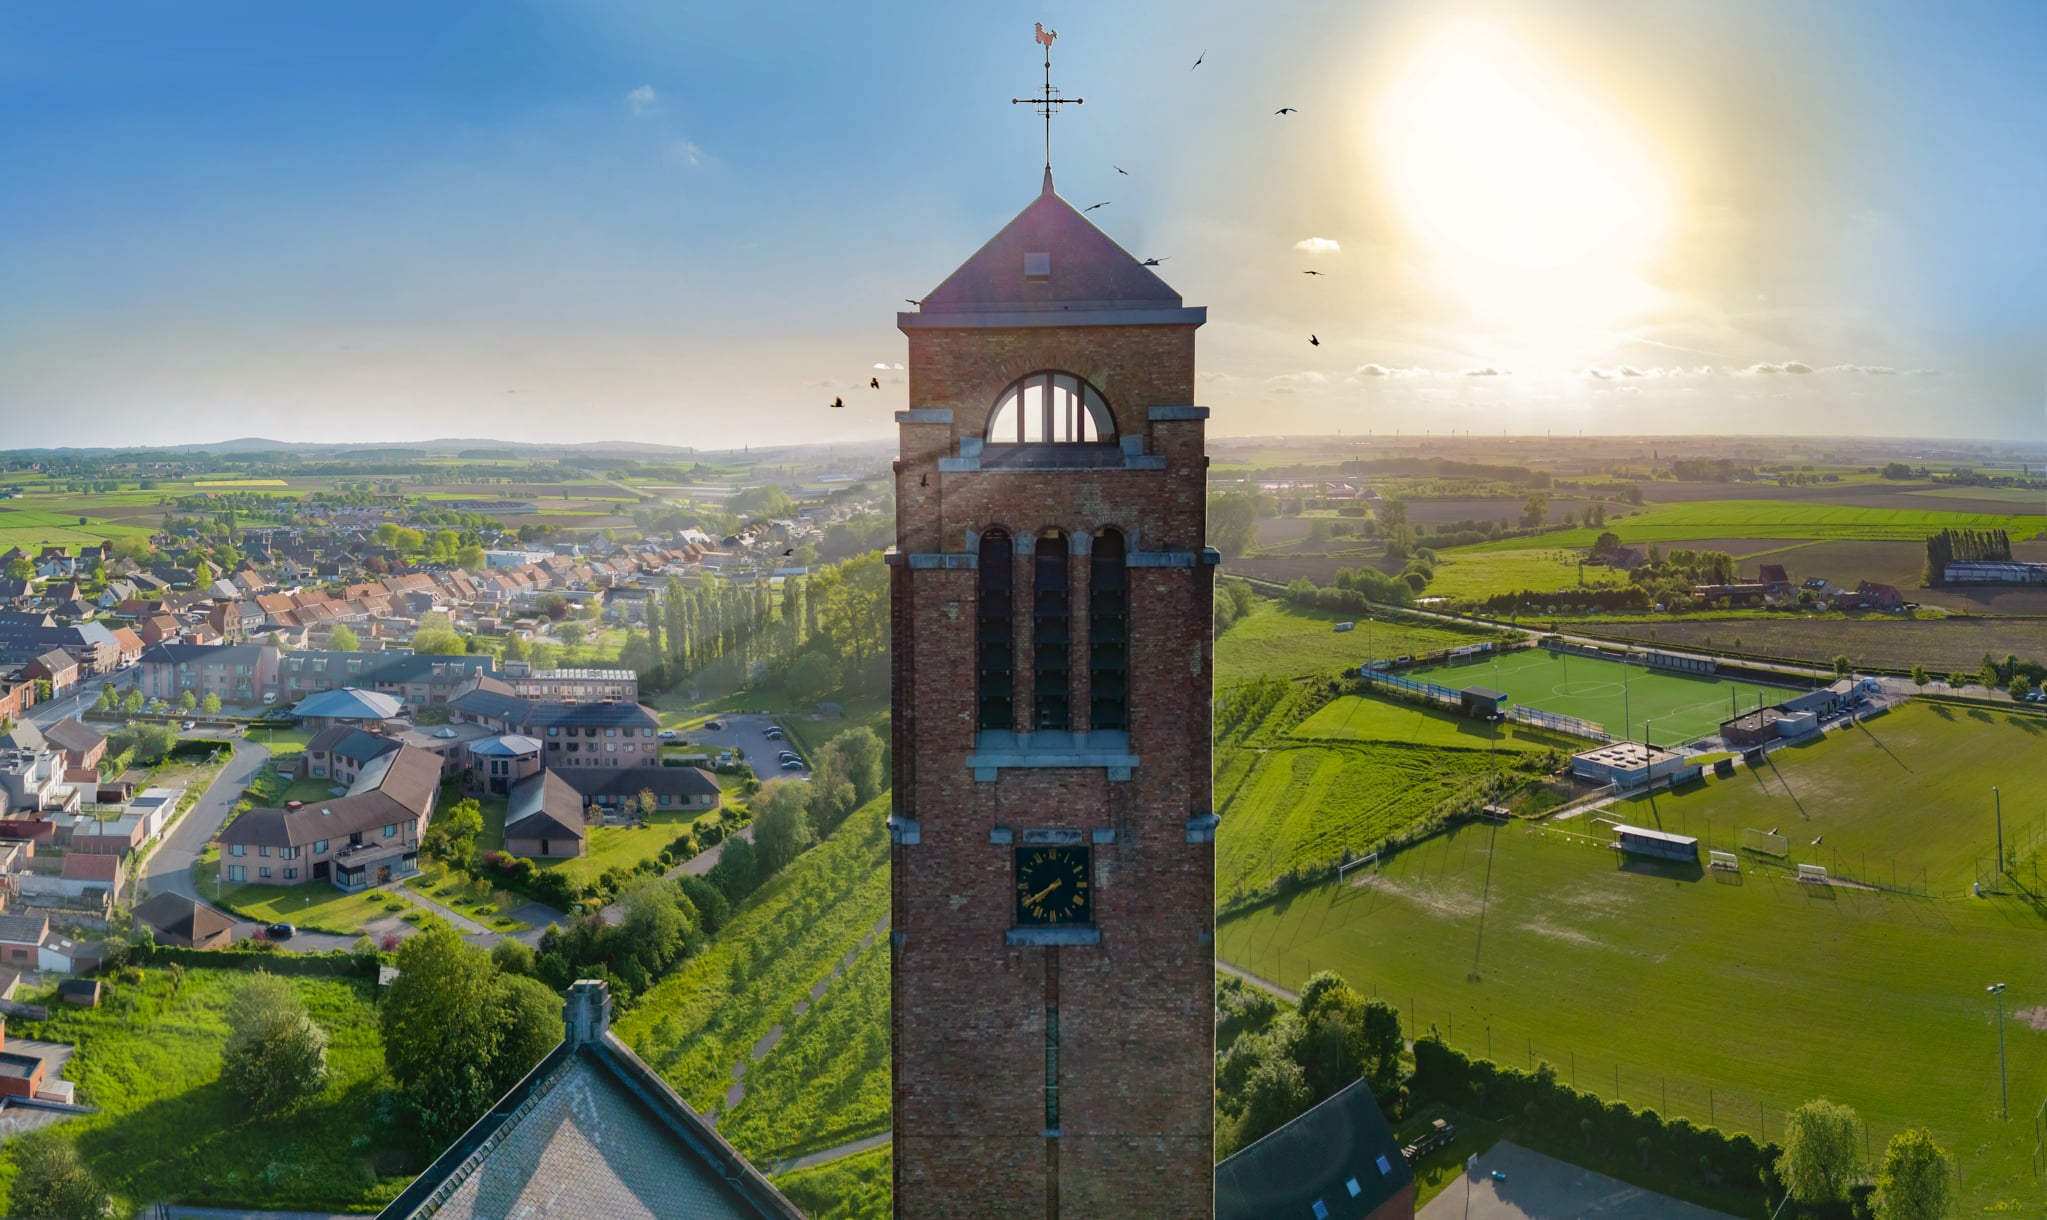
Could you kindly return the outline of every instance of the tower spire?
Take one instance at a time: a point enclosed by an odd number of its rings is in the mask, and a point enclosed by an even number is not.
[[[1044,121],[1045,170],[1043,188],[1044,193],[1052,193],[1050,142],[1050,121],[1059,106],[1070,103],[1083,104],[1084,98],[1064,98],[1050,82],[1050,50],[1057,35],[1056,31],[1046,29],[1041,22],[1035,24],[1035,41],[1044,48],[1044,82],[1039,96],[1028,98],[1012,98],[1012,104],[1031,104]]]

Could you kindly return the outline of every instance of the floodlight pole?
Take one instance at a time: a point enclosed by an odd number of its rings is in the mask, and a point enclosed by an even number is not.
[[[2003,1016],[2002,1011],[2002,995],[2006,989],[2006,984],[2000,982],[1989,986],[1987,990],[1997,997],[1999,1041],[2000,1051],[2000,1077],[2002,1117],[2008,1121],[2009,1117],[2008,1094],[2008,1084],[2006,1072],[2006,1057]]]
[[[2005,873],[2005,854],[2002,834],[2001,815],[2001,795],[1998,787],[1993,786],[1993,795],[1995,806],[1997,830],[1997,847],[1998,853],[1997,860],[2000,874]]]

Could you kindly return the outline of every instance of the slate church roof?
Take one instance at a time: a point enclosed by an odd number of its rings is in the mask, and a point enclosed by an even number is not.
[[[472,1220],[515,1216],[527,1220],[689,1217],[693,1220],[802,1220],[802,1214],[609,1030],[610,999],[602,981],[583,980],[570,987],[565,1013],[566,1039],[382,1212],[379,1220]]]
[[[1362,1220],[1406,1189],[1412,1191],[1413,1176],[1367,1082],[1359,1080],[1215,1166],[1215,1220],[1262,1220],[1267,1217],[1324,1217],[1328,1220]],[[1405,1214],[1412,1215],[1411,1195]]]
[[[1050,319],[1013,320],[1002,315],[1037,315],[1092,311],[1117,311],[1137,315],[1126,320],[1162,323],[1199,323],[1205,319],[1206,309],[1183,308],[1181,296],[1053,191],[1048,169],[1042,193],[924,299],[920,312],[898,314],[900,326],[955,325],[1045,325]],[[996,315],[969,321],[955,315]]]

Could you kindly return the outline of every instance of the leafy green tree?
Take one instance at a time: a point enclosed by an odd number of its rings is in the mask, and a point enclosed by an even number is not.
[[[856,804],[865,804],[879,795],[886,785],[883,763],[884,746],[878,736],[869,728],[861,726],[840,734],[831,741],[843,761],[844,776],[853,786]]]
[[[529,1073],[564,1037],[563,1001],[551,988],[535,979],[518,974],[498,974],[494,984],[494,1014],[499,1023],[499,1049],[492,1067],[495,1092],[501,1097]]]
[[[32,579],[36,574],[33,562],[24,556],[9,561],[6,568],[6,575],[10,580],[26,581]]]
[[[773,876],[811,845],[814,835],[808,809],[809,800],[808,785],[784,779],[777,779],[765,784],[754,800],[754,841],[762,877]]]
[[[345,652],[358,650],[361,646],[357,633],[345,624],[335,624],[330,632],[328,646],[330,650]]]
[[[1994,690],[2000,685],[2001,677],[1997,666],[1986,658],[1979,672],[1977,679],[1986,689]]]
[[[140,711],[146,701],[141,689],[137,687],[129,690],[121,699],[121,708],[124,713],[132,715]]]
[[[1249,550],[1255,540],[1257,520],[1256,506],[1252,498],[1240,492],[1210,497],[1207,542],[1216,548],[1226,559],[1239,558]]]
[[[494,1069],[505,1034],[504,1022],[492,1011],[498,994],[495,970],[483,952],[465,943],[447,924],[435,920],[423,933],[405,941],[396,954],[399,976],[389,989],[379,1012],[386,1062],[427,1146],[445,1146],[485,1112],[500,1094]]]
[[[730,904],[725,895],[718,887],[703,877],[695,875],[686,875],[679,879],[680,888],[699,914],[701,929],[706,935],[715,935],[729,918]]]
[[[200,710],[206,714],[211,715],[218,715],[222,708],[222,702],[217,692],[209,692],[200,702]]]
[[[1911,680],[1920,687],[1926,686],[1931,680],[1931,675],[1923,664],[1914,666],[1911,673]]]
[[[109,683],[101,687],[94,706],[96,711],[105,714],[110,714],[119,708],[120,698],[119,692]]]
[[[312,1020],[302,999],[285,979],[259,971],[247,978],[229,1003],[227,1018],[230,1034],[222,1053],[221,1082],[259,1114],[269,1117],[284,1115],[319,1097],[329,1079],[326,1032]]]
[[[558,627],[555,633],[565,647],[578,648],[584,643],[586,636],[586,630],[583,624],[576,622],[565,622]]]
[[[516,938],[508,936],[502,938],[491,949],[491,960],[502,974],[531,976],[534,972],[535,956],[531,947]]]
[[[1921,1127],[1903,1131],[1891,1137],[1878,1174],[1874,1210],[1879,1220],[1937,1220],[1948,1215],[1952,1202],[1952,1161],[1928,1129]]]
[[[466,642],[450,627],[427,628],[423,626],[415,635],[411,646],[414,653],[420,655],[464,655],[467,651]]]
[[[1548,517],[1549,505],[1547,494],[1538,492],[1529,496],[1524,506],[1521,518],[1522,524],[1527,527],[1540,527]]]
[[[112,1201],[80,1157],[73,1143],[50,1130],[33,1132],[10,1141],[17,1171],[10,1192],[10,1214],[28,1220],[108,1220],[114,1214]]]
[[[1833,670],[1837,678],[1849,678],[1852,673],[1852,664],[1849,657],[1844,654],[1837,654],[1832,661]]]
[[[2024,699],[2032,693],[2034,686],[2031,676],[2021,673],[2010,679],[2009,692],[2014,699]]]
[[[1858,1115],[1853,1109],[1822,1098],[1805,1102],[1789,1112],[1786,1119],[1782,1153],[1777,1164],[1777,1173],[1794,1197],[1804,1204],[1819,1205],[1843,1201],[1856,1169]]]
[[[180,693],[177,704],[180,710],[189,712],[195,709],[198,702],[196,694],[189,688]]]
[[[193,566],[194,583],[195,587],[203,587],[212,584],[216,578],[215,570],[209,563],[202,559],[195,562]]]
[[[736,905],[752,892],[759,880],[759,869],[753,842],[735,835],[724,840],[720,849],[720,857],[707,874],[711,882],[721,890],[731,904]]]
[[[484,549],[479,543],[470,543],[456,549],[454,562],[459,568],[472,573],[481,572],[487,564]]]
[[[1237,1146],[1241,1148],[1279,1128],[1306,1110],[1312,1101],[1312,1094],[1301,1067],[1289,1057],[1274,1055],[1259,1062],[1246,1080],[1243,1092],[1244,1110],[1238,1127]]]
[[[1950,687],[1959,690],[1968,685],[1971,680],[1969,675],[1960,672],[1956,672],[1949,675],[1947,680]]]
[[[784,676],[784,682],[794,700],[800,705],[807,705],[817,701],[834,688],[837,678],[837,668],[824,653],[812,649],[797,657],[791,662]]]
[[[476,839],[484,829],[481,807],[475,799],[464,799],[445,809],[432,819],[421,843],[422,850],[438,861],[453,866],[463,865],[470,859]]]

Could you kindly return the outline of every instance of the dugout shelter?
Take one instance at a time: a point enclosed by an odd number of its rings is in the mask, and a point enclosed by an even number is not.
[[[1615,845],[1626,854],[1694,864],[1698,864],[1698,839],[1694,837],[1643,827],[1616,825],[1615,830]]]
[[[1466,716],[1483,720],[1497,720],[1504,717],[1509,697],[1505,692],[1482,687],[1468,687],[1459,692],[1461,710]]]

